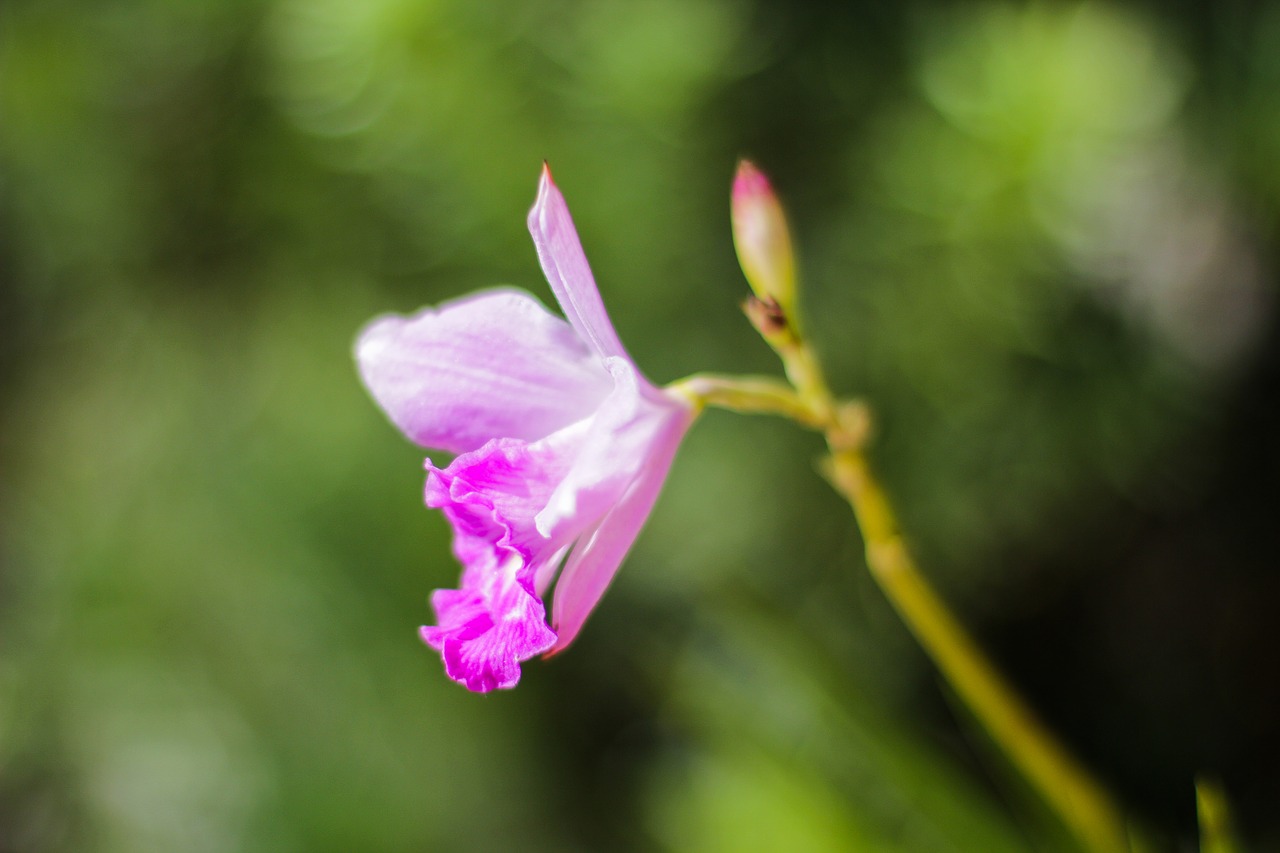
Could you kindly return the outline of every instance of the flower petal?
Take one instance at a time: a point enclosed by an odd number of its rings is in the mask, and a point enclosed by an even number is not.
[[[603,357],[627,355],[606,312],[564,198],[552,180],[549,168],[544,164],[536,200],[528,216],[528,224],[543,271],[556,298],[569,321],[582,337]]]
[[[544,553],[565,547],[569,540],[555,541],[536,530],[535,519],[570,469],[591,422],[586,418],[534,443],[513,439],[493,439],[477,450],[457,456],[447,468],[440,469],[427,459],[426,506],[442,509],[455,533],[454,551],[466,567],[500,564],[515,555],[528,564],[541,559]]]
[[[443,471],[427,460],[426,506],[442,509],[454,532],[454,552],[464,567],[460,590],[437,590],[433,597],[439,625],[422,628],[422,639],[441,652],[448,675],[478,693],[514,686],[520,675],[519,663],[548,649],[556,637],[545,622],[545,608],[540,598],[571,542],[546,538],[537,531],[534,520],[570,467],[593,419],[586,418],[533,443],[514,439],[493,439],[477,450],[460,455]]]
[[[576,537],[591,526],[621,499],[642,467],[649,465],[652,446],[671,420],[682,422],[681,435],[693,416],[693,412],[683,400],[668,395],[650,386],[629,361],[623,358],[607,358],[605,363],[615,383],[613,391],[600,405],[578,450],[572,466],[536,518],[537,529],[545,536],[558,539]]]
[[[555,633],[546,625],[544,605],[528,588],[525,576],[533,576],[520,559],[513,557],[499,568],[486,572],[468,572],[463,590],[437,590],[431,599],[438,616],[439,627],[425,626],[419,630],[423,641],[441,653],[447,675],[476,693],[514,687],[520,678],[520,663],[547,650],[555,642]]]
[[[356,357],[364,384],[390,419],[412,440],[421,445],[454,453],[474,450],[495,436],[533,441],[589,415],[612,387],[608,374],[568,324],[548,312],[535,298],[521,291],[508,289],[485,292],[421,311],[411,317],[387,316],[374,320],[361,332],[356,345]]]
[[[574,549],[561,573],[555,589],[552,624],[558,637],[549,654],[559,652],[570,644],[603,594],[645,522],[658,496],[683,435],[694,419],[694,413],[677,405],[649,434],[649,441],[639,473],[626,492],[593,531],[589,531]]]

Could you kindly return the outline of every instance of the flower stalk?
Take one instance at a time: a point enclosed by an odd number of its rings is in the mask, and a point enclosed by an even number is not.
[[[711,406],[742,413],[779,415],[812,429],[823,429],[824,421],[820,414],[812,410],[790,384],[771,377],[735,376],[704,373],[690,376],[669,385],[666,390],[686,398],[697,408]]]
[[[1111,853],[1129,850],[1123,821],[1104,790],[1049,732],[991,664],[918,569],[908,551],[890,505],[859,448],[838,448],[839,427],[826,433],[831,452],[823,471],[837,492],[850,503],[863,534],[868,568],[892,605],[957,694],[1013,763],[1050,805],[1088,850]]]
[[[1086,849],[1103,853],[1121,853],[1130,849],[1124,821],[1103,787],[1061,745],[989,661],[917,567],[904,540],[891,505],[869,465],[864,451],[872,429],[868,407],[858,402],[838,403],[827,385],[818,356],[800,329],[791,306],[796,295],[789,241],[756,226],[755,231],[734,225],[740,261],[756,293],[744,306],[748,319],[780,357],[790,385],[753,378],[741,381],[692,377],[681,385],[693,393],[704,392],[701,402],[740,411],[779,414],[823,433],[829,452],[821,464],[822,473],[851,507],[864,539],[867,565],[874,579],[948,683],[1018,770],[1028,780]],[[761,268],[787,270],[785,292],[786,306],[759,284]],[[758,197],[769,187],[747,163]],[[753,201],[771,212],[782,210],[772,199],[757,197]],[[785,235],[785,224],[779,216],[764,220]],[[756,234],[754,245],[740,237],[744,233]]]

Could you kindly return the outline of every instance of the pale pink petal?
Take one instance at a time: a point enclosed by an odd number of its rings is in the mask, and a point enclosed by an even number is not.
[[[668,421],[691,421],[692,411],[684,401],[652,388],[629,361],[623,358],[609,358],[604,361],[615,384],[612,393],[601,403],[571,467],[536,519],[537,528],[545,536],[556,538],[576,536],[618,502],[643,466],[647,466],[656,435],[667,428]]]
[[[454,301],[409,317],[387,316],[375,320],[364,329],[356,343],[356,357],[363,382],[389,418],[412,440],[421,445],[454,453],[472,451],[496,436],[534,441],[591,414],[612,387],[609,375],[568,324],[548,312],[537,300],[519,290],[495,290]]]
[[[552,583],[555,579],[562,563],[572,544],[568,543],[539,564],[534,579],[534,590],[539,597],[545,599]]]
[[[628,357],[606,312],[565,200],[552,180],[549,168],[544,165],[536,200],[528,216],[528,224],[544,274],[567,318],[582,337],[603,357],[613,356]]]
[[[662,422],[652,434],[637,479],[593,531],[587,533],[570,554],[557,582],[554,595],[552,624],[558,637],[550,653],[560,652],[570,644],[605,591],[645,522],[657,498],[684,433],[693,421],[694,414],[690,409],[677,412]]]

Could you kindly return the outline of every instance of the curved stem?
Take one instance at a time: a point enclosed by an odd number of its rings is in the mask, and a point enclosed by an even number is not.
[[[1122,820],[1103,790],[1039,721],[986,658],[916,567],[901,537],[891,509],[860,451],[834,447],[825,472],[834,488],[850,502],[864,536],[868,568],[882,590],[953,689],[1016,766],[1088,849],[1109,853],[1129,850]]]
[[[690,376],[666,386],[666,390],[682,395],[700,406],[709,405],[741,413],[770,414],[786,417],[812,429],[823,429],[825,420],[810,408],[791,386],[773,377],[731,376],[703,373]]]
[[[849,502],[864,537],[867,565],[874,579],[947,681],[1016,767],[1058,815],[1086,849],[1100,853],[1121,853],[1130,849],[1124,822],[1102,786],[1069,754],[992,665],[918,569],[906,547],[890,503],[872,473],[863,452],[871,425],[866,408],[858,404],[837,405],[828,387],[815,352],[774,305],[748,304],[746,313],[781,358],[795,391],[788,397],[774,383],[751,405],[718,387],[719,399],[733,403],[730,408],[788,415],[823,431],[831,454],[824,462],[824,472],[836,491]]]

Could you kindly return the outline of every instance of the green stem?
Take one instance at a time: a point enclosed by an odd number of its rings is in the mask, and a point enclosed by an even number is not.
[[[1200,853],[1237,853],[1238,849],[1231,826],[1231,812],[1225,792],[1216,780],[1201,777],[1196,780],[1196,796],[1200,833]]]
[[[874,579],[947,681],[1012,762],[1087,849],[1101,853],[1121,853],[1130,850],[1123,821],[1104,790],[1039,721],[987,659],[917,568],[901,535],[893,510],[862,454],[871,426],[866,408],[857,403],[835,404],[813,348],[775,315],[752,319],[780,356],[793,387],[769,378],[738,378],[704,375],[694,376],[670,387],[698,402],[746,412],[779,414],[824,432],[830,451],[823,470],[835,489],[849,502],[864,537],[868,567]]]
[[[824,433],[831,453],[824,470],[835,489],[849,502],[863,535],[868,567],[881,589],[948,682],[1014,764],[1088,850],[1104,853],[1121,853],[1129,848],[1123,821],[1104,790],[1036,718],[1019,696],[995,669],[917,568],[904,542],[892,507],[871,471],[862,450],[869,431],[866,412],[860,407],[836,408],[812,348],[798,340],[792,346],[778,350],[790,375],[801,374],[808,384],[800,392],[819,399],[818,407],[833,413]]]
[[[867,564],[875,580],[956,693],[1023,774],[1088,849],[1116,853],[1129,850],[1122,820],[1103,790],[1043,726],[989,662],[916,567],[899,532],[892,510],[859,449],[841,448],[838,434],[833,442],[829,432],[832,453],[825,473],[838,492],[850,502],[865,539]]]
[[[812,410],[790,385],[772,377],[728,376],[713,374],[696,374],[666,386],[667,390],[682,395],[700,406],[709,405],[741,413],[777,415],[788,418],[812,429],[823,429],[825,421],[821,414]]]

